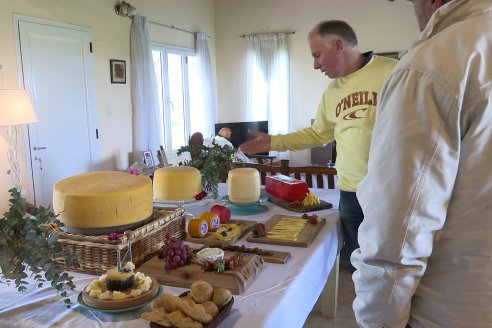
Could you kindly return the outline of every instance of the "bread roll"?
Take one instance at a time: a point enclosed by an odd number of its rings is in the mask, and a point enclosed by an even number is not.
[[[214,293],[213,287],[207,282],[205,281],[198,280],[193,283],[190,288],[190,293],[193,299],[196,303],[204,303],[204,302],[212,300],[212,297]]]
[[[229,289],[222,288],[218,288],[214,290],[213,295],[212,301],[216,304],[219,309],[222,309],[225,305],[229,303],[229,302],[232,298],[232,294]]]
[[[207,302],[202,303],[202,305],[207,313],[214,317],[219,313],[219,310],[217,306],[214,302],[210,301],[205,301]]]

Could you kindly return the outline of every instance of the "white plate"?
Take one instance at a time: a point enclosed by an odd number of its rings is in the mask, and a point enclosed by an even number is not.
[[[194,198],[187,199],[183,200],[165,200],[154,197],[154,203],[158,204],[169,205],[188,204],[196,203],[200,201],[202,200],[197,200]]]

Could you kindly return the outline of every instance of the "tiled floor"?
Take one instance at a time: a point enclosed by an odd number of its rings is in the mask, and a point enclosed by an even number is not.
[[[358,326],[356,323],[354,314],[352,308],[352,303],[355,297],[354,285],[351,277],[351,273],[340,264],[339,277],[337,312],[335,318],[329,319],[321,316],[321,312],[317,303],[308,317],[304,325],[304,328],[357,328]]]

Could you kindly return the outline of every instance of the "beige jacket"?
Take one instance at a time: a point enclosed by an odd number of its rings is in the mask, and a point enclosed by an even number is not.
[[[412,328],[492,327],[492,0],[453,0],[439,9],[433,16],[421,36],[403,57],[382,89],[369,157],[368,174],[361,184],[357,193],[365,218],[359,229],[360,248],[353,253],[352,261],[357,270],[353,276],[357,295],[353,305],[357,321],[363,327],[405,327],[408,320]]]

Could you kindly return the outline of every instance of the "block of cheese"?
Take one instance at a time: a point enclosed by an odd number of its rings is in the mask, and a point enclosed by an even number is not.
[[[306,182],[301,180],[296,179],[291,177],[279,174],[265,177],[265,190],[269,193],[276,197],[290,202],[297,201],[303,201],[306,196],[309,192],[309,190]]]
[[[158,169],[154,172],[153,183],[153,192],[155,197],[162,200],[169,200],[173,201],[186,200],[193,198],[201,192],[202,188],[200,171],[194,167],[186,166],[170,166],[168,167],[163,167]]]
[[[234,203],[239,203],[241,204],[258,202],[260,197],[260,175],[257,169],[251,168],[237,168],[229,171],[227,180],[228,194],[229,200]]]
[[[109,171],[97,171],[75,175],[59,181],[53,186],[53,207],[55,214],[59,214],[60,220],[68,227],[78,229],[107,228],[125,226],[139,222],[148,218],[153,214],[152,182],[149,177],[141,175],[133,175],[125,172]]]
[[[187,231],[190,236],[196,238],[201,238],[205,237],[208,231],[208,224],[206,219],[204,218],[192,218],[188,223]]]
[[[219,214],[212,212],[201,212],[200,217],[201,218],[206,220],[207,222],[209,231],[213,231],[212,232],[216,231],[220,224],[220,219]]]

